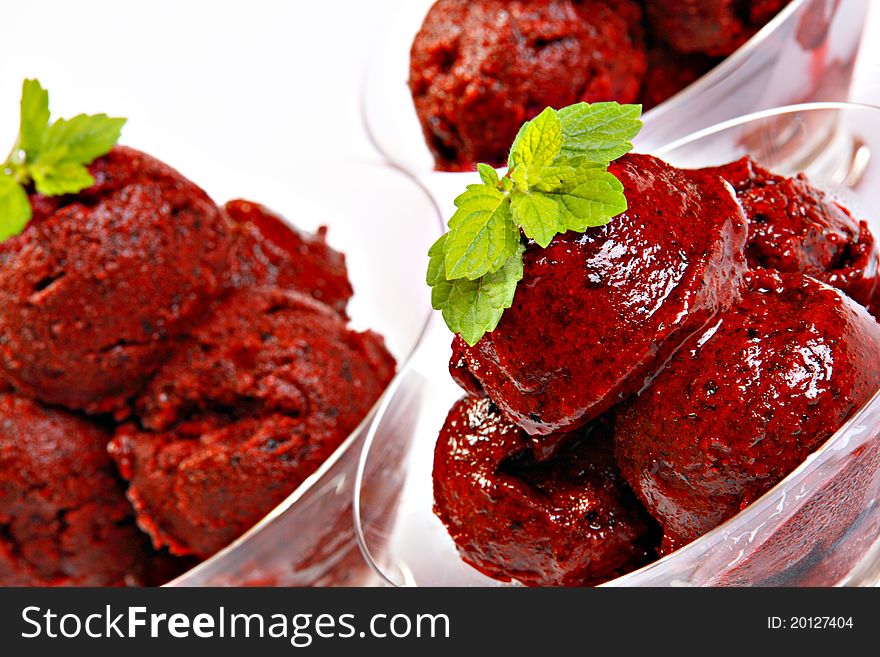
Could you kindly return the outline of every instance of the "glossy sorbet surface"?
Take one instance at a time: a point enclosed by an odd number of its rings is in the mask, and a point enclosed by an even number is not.
[[[668,552],[694,539],[738,512],[783,478],[834,433],[857,410],[880,388],[880,326],[863,308],[834,289],[803,275],[760,271],[752,274],[742,299],[721,315],[710,329],[686,343],[647,390],[619,415],[616,436],[618,459],[624,475],[651,512],[665,527],[664,549]]]
[[[805,273],[842,290],[876,315],[880,301],[880,258],[875,240],[866,222],[854,219],[847,209],[809,182],[804,174],[790,178],[774,175],[747,157],[724,166],[704,170],[720,175],[733,185],[750,222],[747,255],[751,266],[787,272]]]
[[[729,187],[717,175],[679,170],[647,155],[627,155],[608,168],[623,183],[630,208],[605,226],[557,236],[545,250],[530,242],[525,255],[525,272],[511,308],[505,312],[498,327],[470,348],[458,337],[454,348],[459,356],[453,364],[467,391],[479,386],[507,417],[535,436],[579,427],[642,388],[650,376],[660,368],[671,353],[734,299],[746,265],[743,253],[747,231],[745,218]]]
[[[595,585],[652,560],[661,532],[622,480],[614,460],[612,442],[606,424],[599,422],[566,438],[567,447],[552,460],[537,463],[529,448],[530,438],[526,433],[503,418],[489,399],[468,397],[458,402],[449,413],[436,446],[434,473],[435,512],[444,522],[466,561],[489,575],[505,580],[513,578],[530,585]]]

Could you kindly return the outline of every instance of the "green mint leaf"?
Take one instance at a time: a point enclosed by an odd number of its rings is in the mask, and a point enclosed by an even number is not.
[[[548,107],[526,125],[510,153],[510,165],[514,172],[520,171],[526,182],[531,179],[530,170],[550,165],[559,154],[563,146],[563,132],[562,125],[554,109]]]
[[[428,281],[432,286],[432,307],[441,311],[445,322],[452,332],[457,333],[471,346],[475,345],[484,334],[495,329],[503,314],[504,310],[512,305],[517,284],[523,277],[523,254],[526,246],[520,242],[515,252],[499,271],[484,276],[476,280],[462,279],[451,281],[443,277],[442,254],[446,241],[442,237],[432,248],[429,253],[433,253],[429,267]]]
[[[511,207],[514,219],[521,227],[525,235],[533,240],[543,248],[547,247],[559,230],[560,222],[560,208],[556,200],[546,193],[536,191],[524,192],[515,191],[511,196]]]
[[[608,163],[624,155],[632,149],[631,141],[642,127],[641,116],[641,105],[621,105],[615,102],[579,103],[559,110],[558,117],[563,127],[564,143],[561,153],[566,156],[583,156],[589,160]]]
[[[450,221],[450,230],[445,245],[445,274],[450,279],[467,278],[473,280],[486,274],[498,271],[515,252],[520,240],[520,232],[511,215],[509,198],[498,188],[487,185],[472,185],[456,201],[458,209]]]
[[[445,254],[445,244],[449,233],[445,233],[431,246],[428,253],[429,257],[429,262],[428,271],[426,277],[426,283],[433,288],[449,281],[446,277]]]
[[[0,242],[11,237],[20,234],[32,217],[32,209],[28,197],[24,189],[12,176],[5,174],[0,169]]]
[[[557,234],[603,225],[628,209],[622,183],[608,170],[608,164],[632,149],[631,140],[641,128],[641,106],[613,103],[578,104],[558,111],[548,108],[522,125],[511,147],[507,174],[501,178],[493,168],[481,163],[477,167],[482,184],[469,186],[455,201],[457,208],[449,222],[450,230],[430,248],[427,282],[432,289],[432,306],[441,311],[448,327],[472,345],[496,327],[505,309],[511,306],[516,286],[523,275],[524,244],[520,232],[545,249]]]
[[[20,105],[20,123],[19,136],[16,150],[25,152],[27,159],[32,161],[39,155],[50,120],[48,93],[37,80],[24,80]]]
[[[571,189],[586,181],[590,171],[595,170],[605,171],[607,164],[588,161],[582,158],[559,157],[552,165],[544,167],[536,173],[540,176],[537,182],[531,185],[532,189],[545,192],[554,192]]]
[[[48,196],[55,196],[76,193],[93,185],[95,181],[85,165],[72,162],[50,163],[39,160],[30,168],[36,190],[41,194]]]
[[[448,223],[449,227],[453,228],[471,214],[487,210],[492,211],[505,197],[503,191],[492,185],[480,184],[471,184],[466,187],[466,191],[457,197],[454,202],[456,210]]]
[[[588,228],[607,224],[613,217],[626,211],[627,204],[622,185],[617,178],[610,173],[601,169],[590,169],[591,177],[572,189],[549,195],[557,202],[559,209],[559,232],[571,230],[582,232]]]
[[[105,114],[90,115],[80,114],[68,120],[62,119],[50,124],[49,101],[48,93],[37,80],[24,80],[22,87],[19,134],[12,151],[0,170],[0,241],[19,233],[33,216],[26,190],[32,181],[36,191],[43,195],[52,196],[76,193],[94,184],[94,180],[86,167],[97,158],[108,153],[118,141],[126,119],[109,117]]]
[[[530,121],[526,120],[521,126],[511,146],[508,158],[508,169],[514,169],[515,165],[514,158],[514,153],[519,153],[521,149],[521,143],[524,135],[530,124]]]
[[[481,179],[484,184],[498,187],[500,180],[497,171],[492,167],[487,164],[480,163],[476,166]]]
[[[559,190],[563,188],[577,186],[570,183],[577,176],[577,170],[574,168],[565,164],[554,164],[540,169],[535,172],[540,177],[531,185],[531,189],[546,192],[551,192]]]
[[[109,117],[105,114],[90,115],[80,114],[68,120],[60,119],[50,126],[46,134],[40,159],[58,164],[87,164],[108,153],[119,140],[122,128],[127,120]]]

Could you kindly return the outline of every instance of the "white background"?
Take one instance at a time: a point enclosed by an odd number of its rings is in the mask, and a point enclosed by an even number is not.
[[[383,38],[382,22],[395,0],[234,0],[152,0],[146,3],[99,0],[54,0],[5,2],[0,14],[0,151],[15,138],[21,79],[37,76],[50,91],[54,116],[101,111],[130,118],[123,140],[166,159],[199,182],[198,162],[259,176],[270,186],[295,180],[307,184],[331,176],[330,162],[379,160],[363,133],[359,113],[360,84],[371,48]],[[880,0],[875,0],[853,99],[880,102]]]
[[[116,0],[48,0],[13,2],[5,0],[0,11],[0,159],[15,139],[21,80],[37,76],[50,91],[53,117],[100,111],[130,118],[122,140],[167,160],[198,181],[198,173],[187,166],[194,152],[203,160],[231,169],[252,171],[278,184],[304,176],[320,177],[324,169],[317,160],[379,160],[363,133],[359,117],[359,88],[368,51],[381,34],[380,23],[390,5],[384,0],[291,1],[247,0],[151,0],[145,3]]]

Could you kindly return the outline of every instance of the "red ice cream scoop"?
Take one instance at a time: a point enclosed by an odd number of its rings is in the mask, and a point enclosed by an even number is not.
[[[647,155],[627,155],[608,167],[623,184],[630,208],[605,226],[557,236],[545,250],[530,243],[524,257],[524,275],[510,309],[506,310],[497,328],[472,347],[455,338],[453,372],[466,390],[486,393],[506,416],[534,436],[579,428],[643,387],[647,381],[691,334],[699,330],[735,301],[745,265],[746,219],[729,186],[715,175],[679,170]]]
[[[234,245],[229,275],[230,283],[235,287],[273,286],[296,291],[309,295],[344,315],[347,303],[353,292],[348,278],[344,255],[326,244],[326,228],[321,228],[315,235],[290,227],[280,216],[261,205],[243,200],[227,202],[223,209],[234,223],[233,234]]]
[[[780,271],[805,273],[844,291],[853,299],[865,306],[876,316],[880,310],[880,253],[867,223],[854,219],[848,211],[824,192],[812,185],[803,173],[791,179],[776,175],[764,169],[748,157],[726,165],[705,170],[719,175],[732,184],[749,220],[748,260],[751,266],[768,268]]]
[[[661,45],[656,44],[647,51],[647,71],[644,84],[639,99],[646,111],[660,104],[697,80],[718,64],[719,60],[702,54],[681,54]]]
[[[490,576],[506,581],[512,579],[534,586],[572,586],[597,584],[640,566],[654,558],[661,532],[623,481],[614,460],[612,440],[604,423],[599,421],[565,439],[566,447],[550,460],[537,463],[529,447],[531,440],[520,428],[505,420],[488,398],[465,397],[451,409],[436,444],[433,471],[435,512],[446,526],[464,560]]]
[[[641,32],[641,8],[631,0],[438,0],[429,11],[411,49],[409,85],[424,133],[439,169],[468,170],[477,162],[504,165],[510,145],[524,121],[532,118],[548,106],[558,108],[579,102],[616,101],[623,103],[637,102],[645,71],[645,58]]]
[[[148,542],[136,527],[132,510],[124,496],[124,488],[106,451],[110,434],[92,423],[60,410],[48,409],[17,394],[0,394],[0,566],[0,586],[111,586],[136,585],[150,579],[151,556]]]
[[[228,222],[204,192],[168,166],[131,148],[117,147],[89,167],[96,184],[75,195],[51,198],[33,196],[34,217],[22,234],[0,243],[0,372],[19,390],[46,403],[99,414],[119,410],[166,358],[178,336],[204,312],[221,287],[227,266],[230,240]]]
[[[121,427],[111,445],[111,452],[129,485],[128,496],[135,506],[139,525],[152,536],[155,545],[167,545],[173,554],[207,557],[234,540],[278,504],[328,457],[362,421],[392,377],[396,365],[376,333],[349,330],[340,314],[306,296],[266,287],[235,290],[188,336],[139,397],[136,404],[141,429],[133,425]]]
[[[712,326],[686,343],[645,391],[619,414],[616,426],[616,451],[622,473],[652,514],[665,528],[664,549],[666,553],[691,541],[743,509],[788,474],[825,441],[880,388],[880,326],[863,308],[835,289],[807,276],[758,270],[752,273],[742,300],[723,313]]]
[[[734,52],[780,11],[791,0],[646,0],[645,4],[649,27],[653,35],[663,40],[680,53],[700,53],[712,56],[725,56]]]

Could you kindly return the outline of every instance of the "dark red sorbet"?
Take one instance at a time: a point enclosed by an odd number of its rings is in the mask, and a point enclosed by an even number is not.
[[[476,161],[500,165],[506,161],[508,150],[520,126],[549,106],[558,108],[582,101],[591,102],[616,100],[623,103],[637,102],[645,71],[640,6],[629,0],[440,0],[433,5],[412,45],[409,84],[425,136],[439,169],[468,170]]]
[[[132,510],[124,497],[124,488],[106,451],[110,435],[106,430],[64,411],[49,409],[15,394],[0,394],[0,570],[0,586],[119,586],[152,583],[151,570],[163,561],[149,552],[149,543],[136,527]]]
[[[516,426],[506,421],[489,399],[468,397],[458,401],[449,413],[436,446],[433,472],[435,512],[447,527],[464,560],[486,574],[505,581],[513,579],[532,586],[570,586],[598,584],[647,563],[654,558],[661,533],[620,477],[613,455],[613,446],[607,426],[600,421],[565,438],[566,447],[552,461],[536,462],[529,447],[532,438]]]
[[[557,236],[545,250],[531,243],[524,256],[525,272],[511,307],[504,314],[498,327],[471,348],[458,337],[454,343],[456,378],[473,392],[476,381],[507,417],[534,436],[579,428],[643,387],[666,360],[692,333],[700,330],[735,300],[745,267],[746,220],[729,187],[716,175],[678,170],[649,155],[628,155],[611,164],[609,170],[623,183],[630,208],[605,226]]]
[[[323,227],[314,235],[292,228],[280,216],[261,205],[246,200],[232,200],[223,207],[234,223],[233,234],[234,246],[229,275],[231,284],[235,287],[273,286],[292,290],[307,294],[333,308],[342,315],[353,292],[348,278],[344,255],[330,247],[326,241],[327,228]]]
[[[742,299],[722,314],[710,328],[685,344],[646,390],[619,414],[614,441],[621,471],[651,514],[664,526],[664,552],[669,552],[693,540],[747,506],[801,464],[880,388],[880,326],[864,309],[837,290],[810,277],[759,270],[751,273]]]
[[[89,167],[96,184],[74,196],[50,198],[33,195],[34,217],[22,234],[0,243],[0,372],[21,392],[46,403],[96,413],[119,411],[169,355],[175,339],[204,312],[222,286],[223,272],[227,267],[230,241],[227,221],[203,191],[168,166],[131,148],[117,147]]]
[[[729,164],[705,170],[721,176],[733,185],[750,222],[747,256],[751,267],[763,267],[785,272],[805,273],[842,290],[876,315],[880,309],[880,253],[866,222],[855,220],[847,210],[822,191],[812,185],[803,173],[791,179],[776,175],[764,169],[748,157]]]
[[[365,417],[394,374],[395,365],[381,338],[372,332],[358,333],[348,328],[340,314],[306,296],[265,286],[234,291],[189,335],[136,401],[139,424],[121,427],[111,444],[111,453],[129,484],[128,495],[136,510],[139,525],[152,537],[156,546],[167,546],[173,554],[207,557],[234,540],[278,504],[325,461]]]
[[[680,53],[700,53],[712,56],[725,56],[734,52],[780,11],[791,0],[645,0],[645,7],[649,28],[655,37],[663,40]]]
[[[699,54],[684,55],[661,46],[655,46],[648,50],[647,57],[647,72],[643,89],[640,96],[640,100],[645,110],[651,109],[677,93],[701,77],[719,63],[718,59]]]

